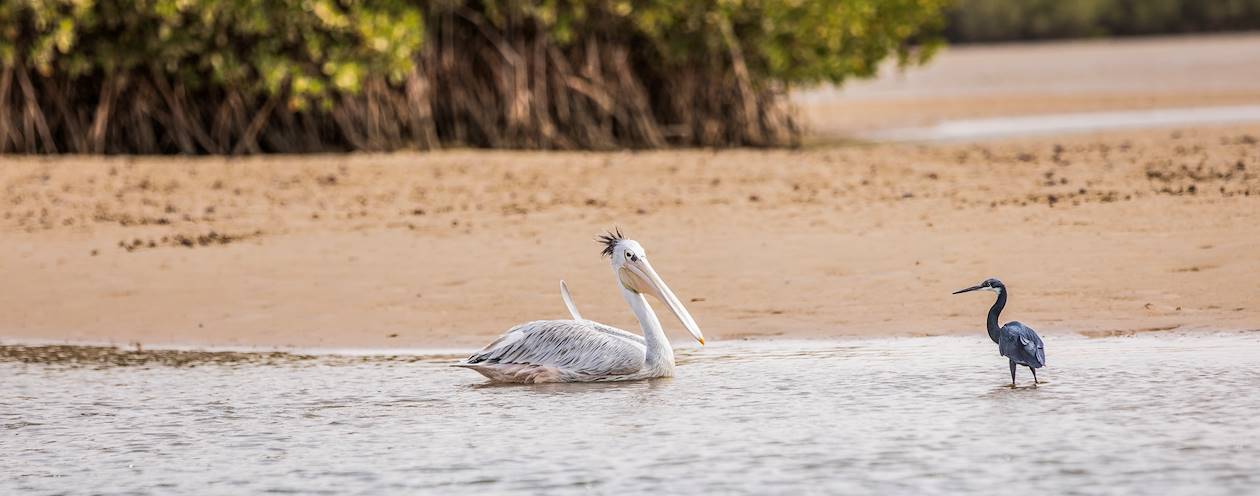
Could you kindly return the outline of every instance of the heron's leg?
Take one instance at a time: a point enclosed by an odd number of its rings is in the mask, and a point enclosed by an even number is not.
[[[1034,382],[1035,384],[1039,384],[1039,382],[1037,379],[1036,375],[1035,368],[1029,367],[1031,372],[1034,377]]]
[[[1015,388],[1016,382],[1016,364],[1013,360],[1009,361],[1010,366],[1011,378],[1011,386]]]

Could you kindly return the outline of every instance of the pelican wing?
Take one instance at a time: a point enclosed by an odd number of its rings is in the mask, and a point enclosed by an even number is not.
[[[579,321],[583,319],[574,302],[568,289],[567,285],[563,279],[560,283],[561,287],[561,294],[564,302],[573,319]]]
[[[610,334],[625,339],[635,341],[641,345],[645,345],[645,341],[643,337],[620,329],[584,319],[576,307],[565,281],[561,280],[561,294],[564,302],[574,321],[585,321],[590,323],[593,330]]]
[[[642,369],[645,358],[645,348],[643,338],[618,329],[590,321],[558,320],[544,320],[531,322],[514,327],[488,346],[469,357],[462,365],[503,364],[542,366],[562,370],[568,373],[601,376],[622,375],[632,373]]]

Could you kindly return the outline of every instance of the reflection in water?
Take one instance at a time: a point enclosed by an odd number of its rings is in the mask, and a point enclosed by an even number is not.
[[[624,384],[564,384],[486,387],[480,377],[433,360],[334,357],[189,359],[42,360],[21,361],[11,349],[0,362],[0,493],[57,493],[69,490],[167,492],[329,492],[398,493],[462,491],[585,492],[964,492],[1017,486],[1021,492],[1244,492],[1260,485],[1260,394],[1253,394],[1260,375],[1260,333],[1203,336],[1169,335],[1098,339],[1051,335],[1046,384],[1009,389],[1006,365],[986,337],[719,343],[700,350],[681,350],[677,378]]]

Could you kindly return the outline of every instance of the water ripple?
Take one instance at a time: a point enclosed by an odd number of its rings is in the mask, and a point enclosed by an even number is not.
[[[1254,490],[1260,479],[1260,395],[1252,394],[1260,377],[1260,333],[1190,337],[1158,336],[1091,339],[1061,336],[1049,338],[1051,366],[1038,374],[1046,383],[1035,386],[1024,369],[1017,389],[1008,388],[1008,369],[986,337],[881,340],[718,343],[700,350],[681,350],[677,378],[638,383],[488,386],[476,375],[427,358],[175,354],[143,356],[59,348],[27,357],[10,348],[0,353],[0,457],[8,464],[0,477],[0,493],[55,494],[80,491],[147,494],[199,492],[412,494],[480,491],[536,493],[948,493],[992,491],[1001,481],[1018,481],[1021,493],[1149,493],[1230,494]]]

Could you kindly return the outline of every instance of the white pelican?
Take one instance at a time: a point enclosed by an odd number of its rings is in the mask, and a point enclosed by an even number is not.
[[[645,294],[650,294],[668,306],[690,334],[703,345],[704,339],[698,325],[653,268],[640,243],[626,239],[618,230],[597,238],[604,244],[603,255],[609,256],[619,289],[640,323],[643,333],[642,337],[623,330],[581,318],[563,282],[561,294],[574,320],[541,320],[515,326],[486,347],[454,366],[470,368],[496,382],[526,383],[620,381],[672,376],[675,365],[673,351],[659,321],[646,300]]]

